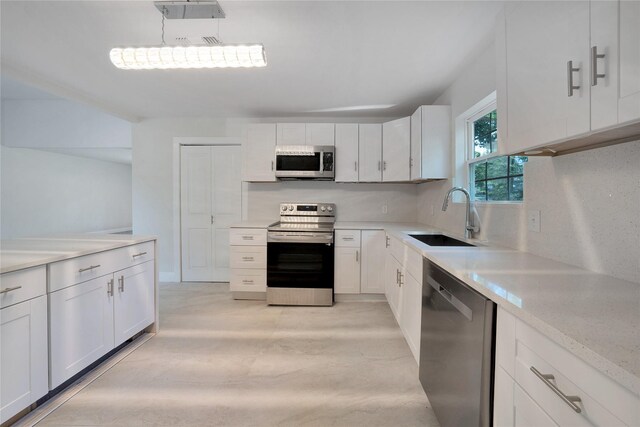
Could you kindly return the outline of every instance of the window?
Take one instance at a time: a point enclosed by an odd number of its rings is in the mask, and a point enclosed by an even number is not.
[[[489,104],[467,119],[468,156],[467,161],[469,177],[469,185],[473,199],[477,201],[513,201],[518,202],[523,200],[523,186],[524,182],[523,167],[528,157],[520,156],[498,156],[498,140],[497,136],[498,120],[495,99]]]

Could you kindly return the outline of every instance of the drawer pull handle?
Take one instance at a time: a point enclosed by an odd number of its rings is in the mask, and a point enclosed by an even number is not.
[[[93,265],[86,268],[82,268],[78,270],[78,273],[82,273],[86,271],[90,271],[96,268],[98,268],[102,266],[99,264],[97,265]]]
[[[18,286],[14,287],[7,288],[0,290],[0,294],[4,294],[12,291],[17,290],[22,288],[22,286]]]
[[[352,237],[342,237],[342,240],[347,241],[352,241],[355,239]]]
[[[119,291],[123,293],[124,291],[124,276],[120,276],[120,278],[118,278],[119,285],[118,287]]]
[[[254,259],[254,257],[251,257],[246,256],[242,257],[242,260],[245,261],[253,261]]]
[[[575,404],[578,402],[581,402],[581,398],[577,396],[569,396],[565,394],[553,383],[550,381],[555,379],[554,375],[550,374],[543,374],[539,371],[532,365],[529,369],[558,396],[569,406],[577,413],[581,413],[581,408]]]
[[[252,280],[243,279],[242,282],[242,283],[247,284],[252,284],[255,282]]]
[[[134,259],[141,256],[147,255],[147,252],[140,252],[142,253],[134,254],[132,256]]]
[[[254,240],[254,236],[250,236],[244,235],[242,237],[243,240]]]

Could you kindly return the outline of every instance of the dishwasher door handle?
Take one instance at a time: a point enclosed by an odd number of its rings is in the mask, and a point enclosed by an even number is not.
[[[471,309],[465,304],[457,298],[448,290],[438,283],[431,277],[427,277],[427,282],[448,302],[461,314],[470,321],[474,320],[473,319],[473,313]]]

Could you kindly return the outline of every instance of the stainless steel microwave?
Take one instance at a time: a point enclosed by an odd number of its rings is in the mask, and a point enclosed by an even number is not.
[[[275,163],[276,167],[275,172],[276,177],[280,179],[306,179],[333,180],[335,176],[334,160],[335,146],[276,146],[275,155]]]

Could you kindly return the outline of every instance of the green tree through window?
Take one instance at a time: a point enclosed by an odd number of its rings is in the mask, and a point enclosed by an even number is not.
[[[470,182],[474,199],[478,201],[523,201],[524,185],[523,165],[528,159],[524,156],[507,156],[491,157],[486,160],[481,160],[481,158],[497,152],[497,128],[498,124],[497,117],[497,110],[493,110],[474,120],[472,124],[473,149],[470,167]]]

